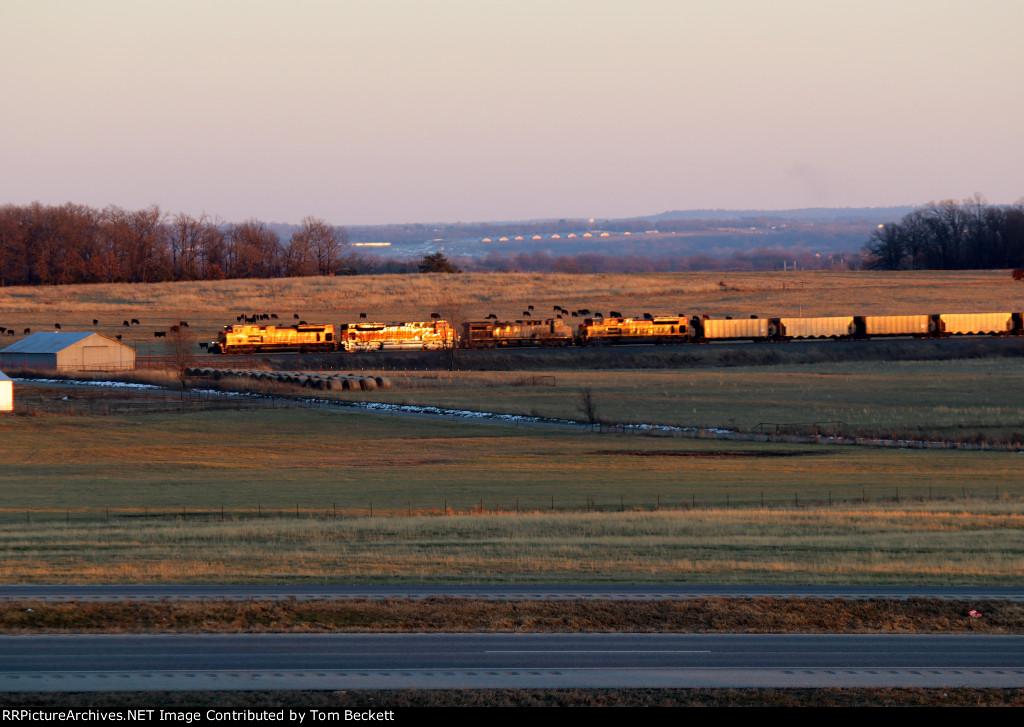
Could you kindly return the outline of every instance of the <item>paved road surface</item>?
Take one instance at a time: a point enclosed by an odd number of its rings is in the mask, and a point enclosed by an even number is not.
[[[1024,687],[1024,636],[653,634],[288,634],[166,635],[41,635],[0,637],[0,691],[50,691],[549,687],[684,687],[961,686]]]

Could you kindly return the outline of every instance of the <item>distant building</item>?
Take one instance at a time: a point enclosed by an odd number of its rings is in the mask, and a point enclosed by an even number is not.
[[[91,371],[126,370],[134,369],[136,352],[133,348],[101,334],[85,332],[39,332],[26,337],[0,351],[0,367],[8,369],[35,369],[61,371]]]
[[[2,372],[0,372],[0,412],[7,411],[13,411],[13,383],[11,379]]]

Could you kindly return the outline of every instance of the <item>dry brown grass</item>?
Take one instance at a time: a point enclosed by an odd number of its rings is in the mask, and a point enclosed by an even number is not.
[[[535,315],[550,315],[555,304],[572,309],[583,307],[606,313],[613,309],[632,316],[647,312],[747,316],[889,314],[1024,310],[1024,287],[1004,271],[818,272],[701,273],[610,275],[479,273],[456,275],[399,275],[248,280],[0,288],[0,325],[18,329],[49,330],[59,321],[65,330],[92,330],[109,335],[122,334],[143,353],[163,353],[163,343],[153,340],[152,333],[184,318],[203,340],[211,340],[214,333],[242,312],[277,312],[282,323],[294,323],[293,312],[307,320],[329,323],[357,320],[360,312],[383,319],[416,320],[445,306],[463,311],[467,317],[483,317],[492,312],[503,318],[520,318],[527,304],[535,305]],[[138,317],[143,325],[124,328],[120,322]]]
[[[797,510],[703,510],[648,512],[405,517],[319,518],[174,522],[145,520],[66,524],[60,521],[8,524],[0,528],[0,549],[9,554],[0,563],[0,579],[9,583],[181,582],[186,583],[526,583],[907,584],[1018,584],[1024,568],[1021,503],[971,503],[969,508],[926,504],[900,508],[801,508]]]
[[[87,633],[206,632],[488,632],[781,633],[943,633],[1024,634],[1024,604],[1008,601],[959,601],[919,598],[904,600],[878,599],[853,600],[808,598],[700,598],[656,601],[580,600],[551,602],[531,600],[491,601],[456,598],[434,598],[419,600],[397,599],[376,600],[272,601],[62,602],[20,601],[0,602],[0,631],[7,633],[83,632]],[[979,610],[983,617],[973,620],[967,612]]]

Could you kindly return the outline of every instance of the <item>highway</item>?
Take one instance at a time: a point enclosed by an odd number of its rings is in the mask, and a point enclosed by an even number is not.
[[[655,634],[232,634],[80,635],[0,636],[0,691],[89,691],[447,688],[800,687],[852,686],[863,687],[1024,687],[1024,636]]]
[[[1024,687],[1024,636],[917,635],[655,634],[604,633],[343,634],[41,634],[0,636],[0,691],[104,691],[435,688],[822,687]],[[940,587],[594,586],[462,586],[82,585],[2,585],[0,600],[90,601],[383,599],[448,597],[486,599],[570,600],[579,599],[647,600],[707,597],[942,598],[970,601],[991,599],[1024,600],[1024,588],[984,587]]]

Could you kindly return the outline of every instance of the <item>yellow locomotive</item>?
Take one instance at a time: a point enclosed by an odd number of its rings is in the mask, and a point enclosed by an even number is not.
[[[435,320],[430,322],[382,323],[347,323],[339,325],[338,348],[350,352],[388,350],[439,350],[453,347],[455,343],[455,332],[446,320]]]
[[[217,340],[208,346],[209,353],[238,354],[261,352],[294,351],[299,352],[331,352],[336,350],[335,330],[333,324],[319,325],[298,324],[288,327],[249,325],[240,325],[226,326],[218,335]]]

